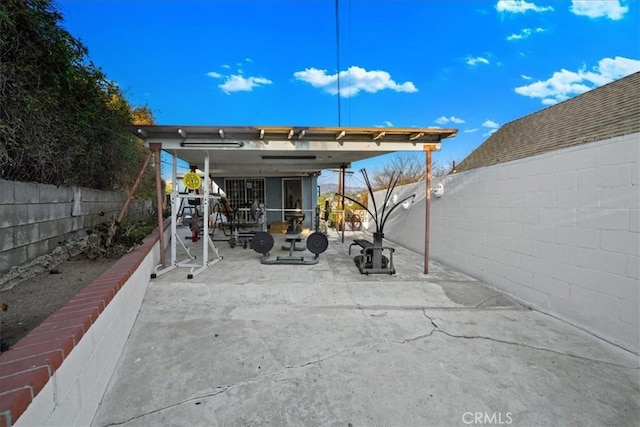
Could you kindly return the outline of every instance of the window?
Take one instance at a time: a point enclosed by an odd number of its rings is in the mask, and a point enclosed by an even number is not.
[[[251,205],[256,204],[265,203],[265,180],[262,178],[235,178],[231,179],[225,179],[225,193],[231,207],[239,213],[237,219],[240,223],[255,222],[251,215]]]

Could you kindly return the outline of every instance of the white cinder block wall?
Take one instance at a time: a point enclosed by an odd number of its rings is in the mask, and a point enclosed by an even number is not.
[[[639,259],[640,237],[640,133],[545,153],[529,158],[455,174],[433,181],[444,183],[444,195],[440,198],[431,197],[430,256],[505,292],[538,309],[582,327],[603,338],[636,353],[640,351],[640,268]],[[424,183],[398,188],[399,196],[414,191],[418,193],[418,205],[407,211],[395,211],[384,230],[387,239],[424,253]]]

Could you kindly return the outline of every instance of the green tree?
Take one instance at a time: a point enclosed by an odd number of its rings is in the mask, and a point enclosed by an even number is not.
[[[61,27],[62,15],[55,8],[52,0],[1,0],[0,5],[0,178],[12,180],[31,181],[59,185],[77,185],[107,190],[126,190],[140,170],[140,166],[146,156],[139,140],[125,131],[124,126],[134,121],[134,111],[116,84],[108,79],[104,73],[89,60],[87,47]],[[147,118],[153,118],[149,107],[142,107]]]
[[[155,120],[154,115],[150,107],[146,106],[136,107],[138,108],[133,109],[132,114],[132,123],[136,125],[151,125],[155,124]]]

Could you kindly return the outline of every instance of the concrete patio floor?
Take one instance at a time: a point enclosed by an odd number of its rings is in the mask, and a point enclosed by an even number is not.
[[[478,281],[432,261],[429,275],[422,274],[422,256],[394,244],[397,275],[360,275],[347,249],[353,234],[348,232],[343,245],[331,230],[329,248],[313,266],[262,265],[256,252],[217,242],[223,260],[188,281],[188,269],[177,269],[151,281],[135,324],[92,425],[159,426],[387,426],[520,425],[631,426],[640,424],[640,374],[638,357],[556,319],[525,308]],[[278,249],[272,255],[285,254]]]

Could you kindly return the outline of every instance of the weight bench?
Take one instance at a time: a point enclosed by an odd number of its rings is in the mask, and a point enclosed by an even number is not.
[[[285,238],[285,242],[289,244],[282,245],[282,250],[290,250],[290,256],[292,251],[303,251],[306,249],[302,247],[296,247],[296,242],[302,242],[299,232],[302,222],[305,218],[305,214],[301,212],[291,212],[284,215],[288,223],[288,227],[286,231]]]
[[[320,254],[326,251],[328,244],[328,240],[326,236],[319,232],[315,232],[309,235],[306,240],[306,249],[313,253],[314,257],[310,259],[300,256],[293,256],[293,250],[301,250],[295,247],[295,243],[302,240],[298,234],[288,235],[292,237],[286,241],[291,244],[289,247],[283,246],[283,249],[290,251],[287,256],[278,256],[274,259],[270,258],[270,251],[274,245],[274,239],[269,232],[260,231],[256,232],[251,242],[251,248],[262,255],[260,262],[267,265],[280,264],[311,265],[318,263]]]
[[[361,274],[395,274],[395,269],[393,263],[393,258],[394,248],[383,246],[382,236],[375,236],[379,233],[374,233],[374,242],[363,239],[356,239],[349,245],[349,254],[350,256],[352,246],[358,246],[362,248],[359,255],[354,256],[354,261]],[[383,255],[384,250],[389,252],[389,258]]]
[[[303,247],[297,247],[296,244],[297,243],[301,242],[303,240],[300,236],[300,234],[291,234],[287,233],[286,235],[285,233],[285,243],[288,243],[283,245],[282,244],[282,249],[285,250],[289,250],[290,252],[295,251],[303,251],[307,249]]]
[[[351,247],[354,246],[359,246],[363,249],[369,248],[374,246],[374,243],[364,239],[354,239],[353,243],[350,244],[349,249],[349,255],[351,255]]]

